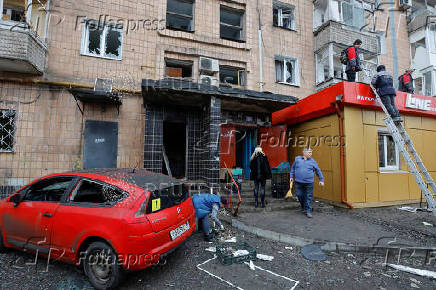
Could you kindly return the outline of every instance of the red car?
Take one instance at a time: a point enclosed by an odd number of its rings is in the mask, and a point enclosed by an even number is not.
[[[49,258],[82,266],[92,285],[98,289],[114,288],[119,284],[123,273],[127,271],[144,269],[159,262],[161,258],[171,252],[189,237],[195,229],[195,211],[186,186],[178,180],[159,174],[137,169],[99,169],[93,170],[49,175],[37,180],[22,188],[6,199],[0,201],[0,249],[13,248],[40,253]]]

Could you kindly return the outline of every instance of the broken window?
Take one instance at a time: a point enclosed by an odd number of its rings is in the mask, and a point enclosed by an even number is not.
[[[354,27],[361,29],[365,24],[365,20],[364,9],[355,5],[351,4],[347,2],[342,2],[342,19],[344,23],[345,24]]]
[[[423,38],[411,44],[411,48],[412,60],[413,62],[416,56],[424,55],[426,51],[426,45],[425,38]]]
[[[191,78],[192,76],[192,72],[193,62],[189,61],[184,61],[173,59],[165,59],[165,76],[167,77],[182,78]]]
[[[316,56],[316,78],[317,84],[321,83],[331,78],[329,71],[330,71],[329,66],[329,50],[330,49],[326,48],[317,53]]]
[[[296,59],[294,58],[282,57],[278,56],[280,57],[276,57],[275,62],[276,82],[289,84],[294,85],[299,85],[298,72],[298,63]]]
[[[225,6],[221,6],[220,15],[220,38],[227,39],[235,41],[240,41],[240,42],[244,41],[243,36],[243,25],[244,11],[233,9]]]
[[[82,53],[86,55],[110,58],[115,59],[121,59],[122,51],[122,26],[118,24],[119,25],[111,24],[101,25],[101,23],[94,20],[90,20],[86,22],[84,31],[82,49]]]
[[[273,25],[275,26],[282,27],[288,29],[295,30],[295,7],[291,5],[279,2],[274,2],[273,7]]]
[[[233,67],[227,66],[220,66],[220,70],[219,74],[220,82],[234,85],[239,86],[245,86],[246,84],[246,73],[244,69],[240,68]]]
[[[399,170],[399,152],[397,147],[394,141],[392,136],[388,134],[379,132],[378,136],[379,158],[379,165],[380,169],[385,170]]]
[[[415,93],[417,94],[424,95],[423,88],[423,77],[421,76],[422,77],[418,77],[414,79]]]
[[[190,32],[194,31],[194,17],[193,19],[194,11],[194,1],[186,0],[167,0],[167,13],[166,26],[170,29],[181,30]]]
[[[15,120],[16,112],[13,110],[0,110],[0,152],[12,152],[13,150],[14,145],[15,141]]]
[[[428,32],[429,40],[428,38],[429,46],[429,47],[433,53],[436,49],[436,24],[431,24],[429,27]]]
[[[31,186],[24,190],[25,194],[22,200],[25,201],[40,201],[55,202],[59,202],[65,193],[65,192],[69,187],[74,177],[58,177],[56,178],[45,179],[32,184]]]
[[[97,204],[112,205],[124,199],[127,195],[126,193],[112,186],[89,180],[81,180],[79,185],[78,185],[73,193],[70,198],[70,201],[80,203],[88,203]]]

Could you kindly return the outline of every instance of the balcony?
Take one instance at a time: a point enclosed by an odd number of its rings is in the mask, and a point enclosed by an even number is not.
[[[333,43],[344,46],[344,48],[353,44],[356,39],[361,39],[363,43],[362,44],[361,49],[372,53],[377,54],[379,50],[379,42],[377,34],[359,30],[355,28],[349,26],[335,21],[328,21],[314,31],[315,41],[314,49],[317,51],[327,46],[328,44]]]
[[[47,46],[34,31],[25,27],[25,24],[13,21],[0,21],[0,71],[5,71],[41,75],[44,70],[47,51]]]

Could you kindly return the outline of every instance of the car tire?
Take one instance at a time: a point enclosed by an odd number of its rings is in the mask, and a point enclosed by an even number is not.
[[[97,289],[115,289],[120,283],[124,272],[118,262],[117,255],[113,248],[106,243],[102,242],[94,242],[86,249],[86,257],[83,266],[84,271],[93,287]]]
[[[6,251],[6,247],[4,245],[3,238],[3,234],[1,230],[0,231],[0,253],[2,253]]]

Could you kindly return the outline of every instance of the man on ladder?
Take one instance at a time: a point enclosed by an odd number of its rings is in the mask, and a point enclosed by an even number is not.
[[[392,75],[387,72],[384,65],[379,65],[377,68],[377,72],[372,79],[371,83],[376,89],[377,93],[380,97],[380,98],[390,115],[394,122],[402,122],[402,119],[396,106],[395,103],[396,92],[393,83],[393,79]]]

